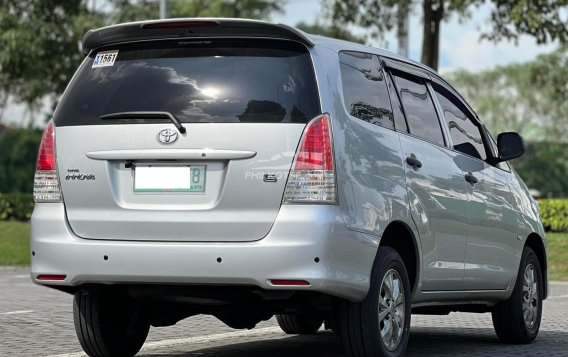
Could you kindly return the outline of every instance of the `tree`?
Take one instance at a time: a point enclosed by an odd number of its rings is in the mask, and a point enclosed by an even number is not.
[[[554,135],[553,137],[564,141],[568,141],[568,88],[567,84],[568,72],[568,44],[551,53],[539,56],[530,66],[530,70],[532,85],[540,94],[541,97],[546,99],[547,103],[545,105]]]
[[[437,70],[439,59],[441,23],[455,13],[463,20],[470,17],[473,10],[486,3],[490,4],[489,28],[481,34],[481,38],[495,41],[499,41],[504,39],[516,41],[520,35],[526,34],[534,37],[538,43],[544,43],[556,40],[566,43],[568,39],[568,22],[562,18],[561,10],[568,11],[568,0],[495,0],[488,2],[483,0],[332,0],[323,0],[335,21],[345,25],[353,24],[369,29],[372,37],[379,37],[391,30],[397,25],[399,8],[403,7],[413,10],[419,9],[423,15],[422,62]]]
[[[333,25],[327,26],[317,21],[312,24],[308,24],[304,22],[301,22],[296,25],[297,28],[310,34],[325,36],[344,40],[358,43],[365,44],[365,38],[355,35],[350,32],[344,28],[341,28]]]
[[[53,98],[62,93],[75,70],[83,58],[79,47],[82,36],[88,29],[102,25],[102,15],[89,12],[84,1],[50,0],[0,0],[0,97],[12,96],[16,101],[26,103],[31,106],[37,105],[41,99],[47,96]]]

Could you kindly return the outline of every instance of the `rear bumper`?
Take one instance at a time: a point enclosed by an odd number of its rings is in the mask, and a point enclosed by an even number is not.
[[[205,243],[92,240],[77,237],[68,226],[63,204],[45,203],[36,205],[32,218],[32,234],[31,247],[33,252],[31,273],[33,281],[39,284],[51,285],[76,286],[87,283],[111,284],[116,283],[254,285],[267,290],[290,290],[290,287],[273,286],[269,280],[276,279],[307,280],[311,285],[292,289],[322,292],[354,301],[361,301],[367,294],[371,269],[378,246],[378,238],[346,229],[338,207],[319,205],[286,205],[282,207],[272,229],[266,237],[258,241],[238,243]],[[37,281],[38,275],[66,275],[66,280],[58,282]]]

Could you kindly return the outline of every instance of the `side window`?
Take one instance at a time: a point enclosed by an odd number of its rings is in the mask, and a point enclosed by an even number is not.
[[[396,131],[408,132],[408,128],[406,122],[403,111],[402,106],[395,87],[390,74],[386,72],[386,80],[388,85],[391,102],[395,124]]]
[[[390,129],[394,129],[394,120],[387,88],[383,72],[380,69],[380,64],[377,56],[365,53],[357,52],[341,51],[339,55],[344,100],[348,113],[355,117],[373,124],[382,126]]]
[[[456,99],[446,90],[436,85],[435,92],[443,111],[445,120],[448,125],[453,144],[453,148],[458,151],[485,161],[487,156],[482,136],[480,127],[475,124],[468,115],[455,104]]]
[[[403,76],[393,72],[394,81],[405,113],[410,133],[413,135],[434,143],[441,145],[445,144],[441,126],[440,125],[432,99],[425,84],[422,79]]]

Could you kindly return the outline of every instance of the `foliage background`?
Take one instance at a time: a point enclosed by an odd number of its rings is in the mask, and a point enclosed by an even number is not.
[[[33,186],[33,179],[36,163],[38,149],[42,134],[41,130],[35,129],[9,128],[0,133],[0,193],[31,193]]]
[[[32,194],[0,194],[0,221],[4,220],[17,221],[28,221],[31,217],[32,212],[34,207],[34,202]]]
[[[539,203],[539,209],[545,230],[555,232],[568,232],[568,199],[560,200],[558,199],[554,200],[544,200]]]

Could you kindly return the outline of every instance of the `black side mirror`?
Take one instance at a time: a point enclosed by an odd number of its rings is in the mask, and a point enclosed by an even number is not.
[[[506,132],[504,133],[500,133],[497,138],[498,153],[499,157],[496,158],[498,162],[507,161],[517,158],[523,155],[525,151],[525,146],[523,138],[517,133],[513,132]]]

